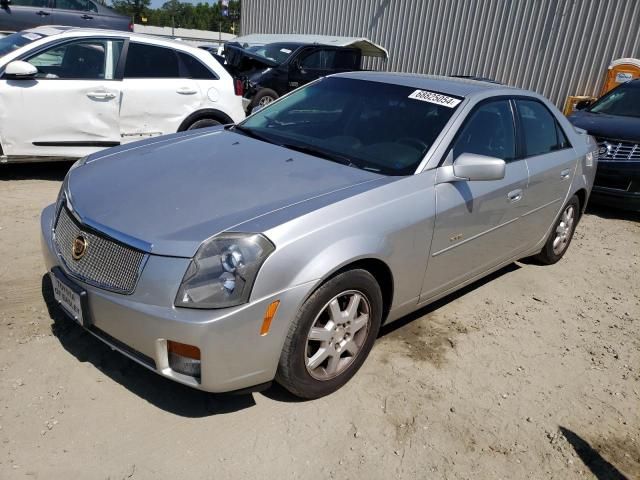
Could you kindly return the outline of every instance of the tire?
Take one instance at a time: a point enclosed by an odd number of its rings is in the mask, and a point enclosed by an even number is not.
[[[307,399],[315,399],[332,393],[347,383],[363,364],[371,349],[379,331],[383,309],[382,293],[380,287],[373,276],[367,270],[355,269],[338,274],[321,285],[304,303],[290,326],[281,355],[275,380],[294,395]],[[334,322],[334,318],[338,318],[338,323]]]
[[[212,118],[203,118],[193,122],[193,123],[188,126],[186,130],[193,130],[202,128],[213,127],[213,126],[222,125],[222,123]]]
[[[279,95],[272,89],[265,88],[258,91],[251,101],[248,107],[248,112],[251,113],[253,109],[257,106],[265,106],[279,98]]]
[[[540,253],[533,258],[544,265],[550,265],[559,261],[564,255],[567,250],[572,238],[580,216],[580,206],[578,197],[574,195],[563,207],[558,219],[556,221],[549,237]]]

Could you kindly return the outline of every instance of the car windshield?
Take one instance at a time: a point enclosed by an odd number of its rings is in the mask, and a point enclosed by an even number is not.
[[[328,77],[296,91],[251,116],[238,126],[238,130],[266,141],[344,164],[387,175],[409,175],[414,173],[424,156],[454,112],[460,99],[446,95],[405,86],[378,82],[334,77]]]
[[[0,38],[0,57],[12,52],[17,49],[42,38],[44,35],[31,32],[19,32]]]
[[[632,84],[624,84],[615,89],[597,101],[589,110],[591,113],[600,113],[612,115],[633,117],[640,118],[640,82],[635,82]]]
[[[252,46],[247,48],[247,50],[254,54],[276,62],[280,64],[284,63],[288,58],[298,47],[298,45],[286,43],[274,43],[260,46]]]

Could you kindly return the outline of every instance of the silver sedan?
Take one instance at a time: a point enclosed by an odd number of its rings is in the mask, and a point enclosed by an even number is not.
[[[76,163],[65,178],[57,203],[43,210],[41,221],[44,255],[56,299],[70,316],[106,344],[161,375],[202,390],[217,392],[261,388],[275,380],[296,395],[313,399],[336,391],[358,371],[371,349],[382,324],[392,322],[516,260],[535,255],[541,263],[555,263],[564,255],[590,194],[596,167],[596,142],[583,131],[575,129],[548,100],[532,92],[487,83],[441,77],[361,72],[327,77],[287,95],[237,125],[169,135],[96,153]]]

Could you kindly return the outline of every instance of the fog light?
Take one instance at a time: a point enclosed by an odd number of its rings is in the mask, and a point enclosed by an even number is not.
[[[167,345],[169,365],[171,369],[179,373],[198,378],[201,376],[201,370],[200,351],[198,347],[173,341],[167,341]]]

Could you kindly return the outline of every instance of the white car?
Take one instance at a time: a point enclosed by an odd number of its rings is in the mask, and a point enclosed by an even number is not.
[[[245,116],[242,106],[242,86],[206,51],[179,42],[127,32],[61,27],[38,27],[0,38],[0,162],[76,159],[102,149],[150,137],[192,129],[241,121]]]

